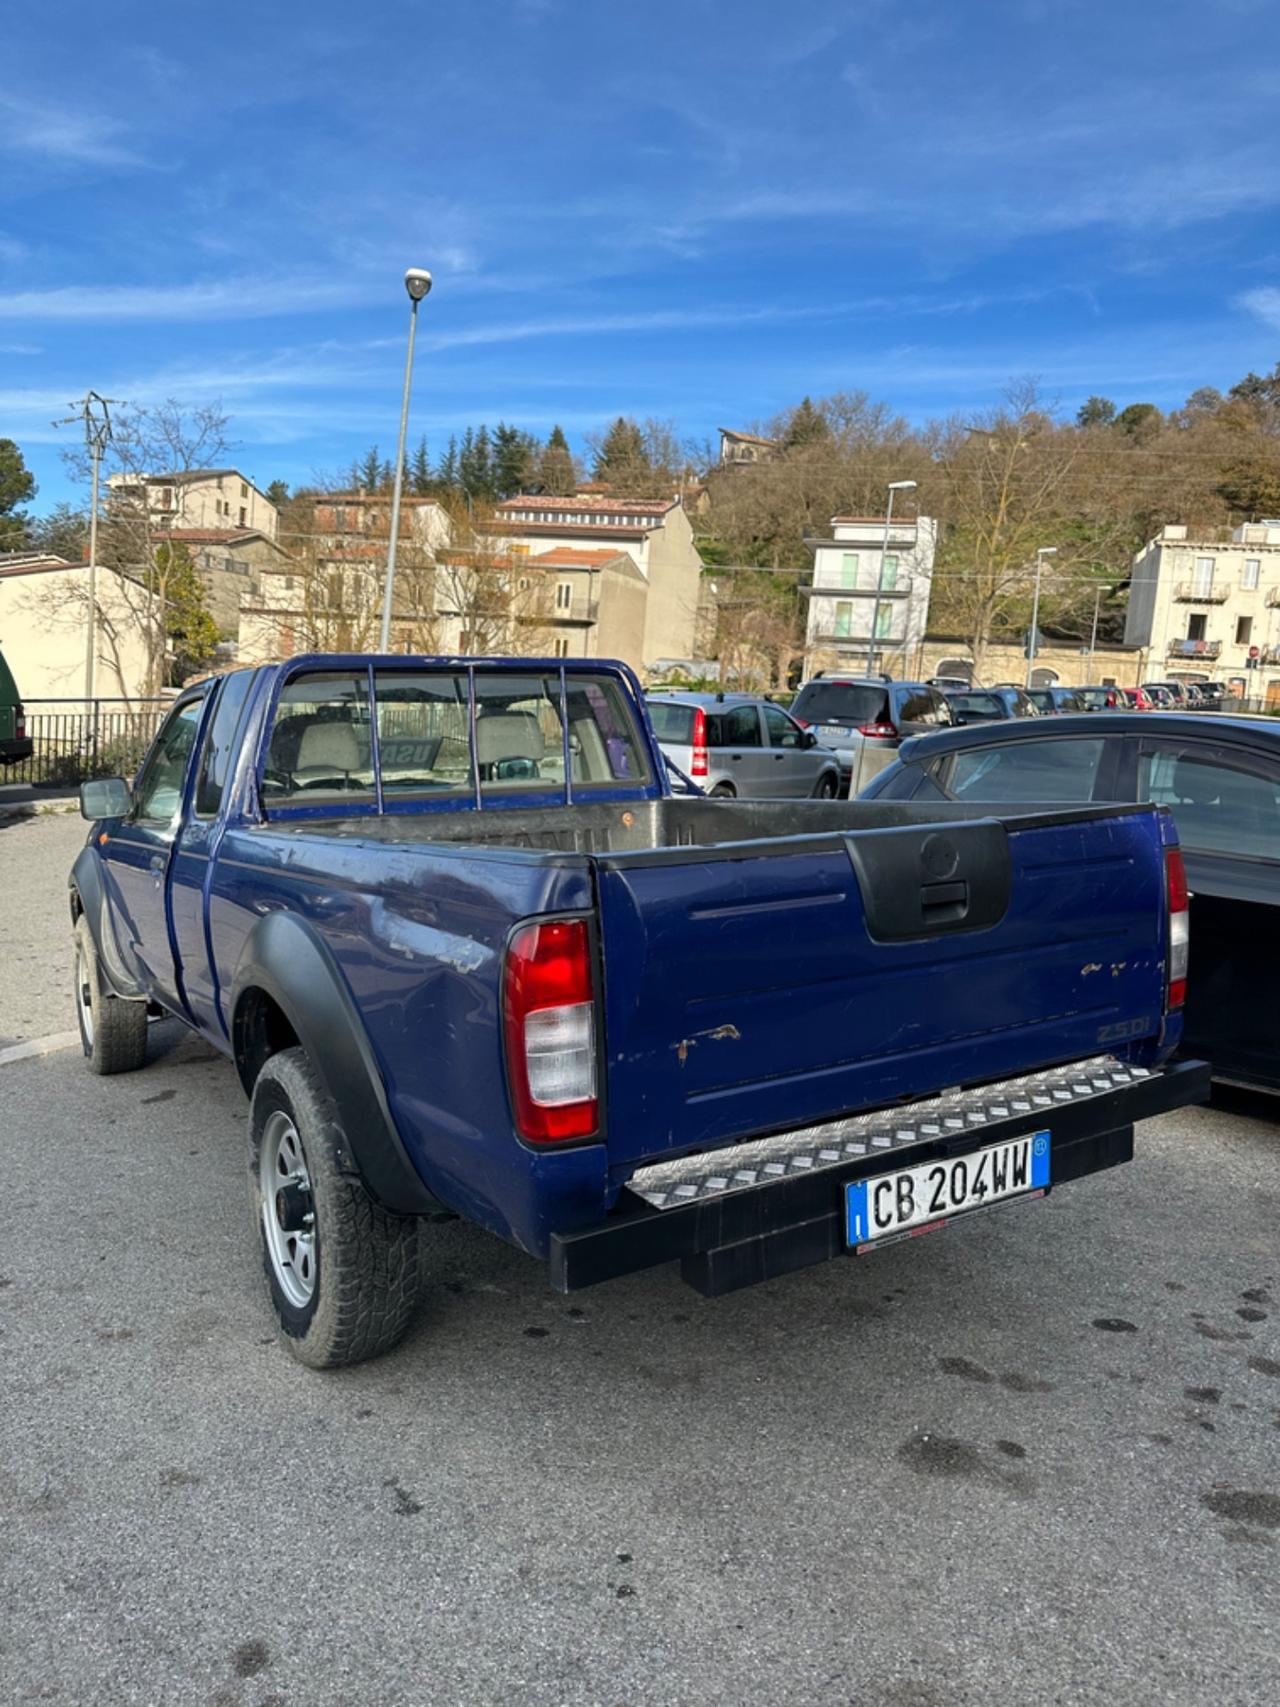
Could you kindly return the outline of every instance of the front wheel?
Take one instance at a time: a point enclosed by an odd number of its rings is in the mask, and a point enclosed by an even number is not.
[[[270,1301],[284,1343],[298,1360],[316,1369],[336,1368],[380,1355],[400,1342],[414,1319],[420,1295],[418,1218],[397,1215],[376,1203],[359,1178],[340,1170],[337,1156],[346,1149],[337,1111],[304,1052],[296,1048],[273,1055],[257,1078],[251,1102],[249,1183]]]
[[[148,1031],[146,1001],[122,999],[103,987],[95,944],[87,916],[81,913],[74,930],[74,984],[78,1025],[85,1059],[90,1071],[101,1076],[136,1070],[145,1064]]]

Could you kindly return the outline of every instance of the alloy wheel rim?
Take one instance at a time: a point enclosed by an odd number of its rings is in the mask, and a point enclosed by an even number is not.
[[[303,1148],[295,1123],[285,1111],[278,1110],[269,1115],[264,1129],[260,1155],[259,1182],[264,1239],[274,1275],[286,1300],[295,1307],[304,1308],[314,1296],[318,1264],[318,1242],[311,1183]]]

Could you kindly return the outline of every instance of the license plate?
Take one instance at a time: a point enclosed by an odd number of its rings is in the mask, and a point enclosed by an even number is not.
[[[824,737],[832,739],[838,739],[847,735],[848,731],[842,726],[821,726],[820,733]]]
[[[1014,1197],[1043,1194],[1050,1184],[1050,1136],[1047,1130],[968,1153],[849,1183],[846,1188],[847,1244],[862,1251],[880,1242],[932,1230],[952,1218]]]

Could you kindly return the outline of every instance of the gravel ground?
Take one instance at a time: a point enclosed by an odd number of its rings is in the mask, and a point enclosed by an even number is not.
[[[1280,1637],[1280,1134],[1265,1100],[1181,1113],[1141,1129],[1137,1163],[952,1231],[708,1303],[662,1269],[563,1300],[550,1292],[540,1267],[477,1230],[453,1223],[431,1230],[430,1295],[419,1330],[399,1352],[373,1365],[321,1376],[293,1365],[272,1335],[246,1209],[243,1100],[228,1065],[172,1026],[153,1031],[153,1061],[142,1074],[96,1082],[71,1051],[0,1068],[6,1185],[0,1201],[0,1700],[203,1705],[613,1707],[752,1701],[775,1707],[949,1707],[959,1703],[1274,1703]],[[73,839],[61,823],[0,831],[0,895],[20,861],[30,899],[4,916],[5,945],[60,886]]]
[[[75,1027],[67,886],[68,873],[86,838],[88,827],[76,811],[59,811],[23,818],[0,816],[0,942],[3,946],[4,973],[0,980],[0,1051],[12,1044],[70,1030]]]

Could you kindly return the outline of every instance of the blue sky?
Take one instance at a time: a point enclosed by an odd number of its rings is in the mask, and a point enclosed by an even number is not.
[[[757,0],[470,0],[463,5],[342,4],[70,4],[9,9],[0,95],[0,435],[17,438],[41,484],[38,509],[69,495],[50,421],[87,387],[134,401],[220,399],[232,417],[237,461],[262,484],[339,469],[373,440],[393,451],[408,305],[398,279],[406,264],[430,266],[437,284],[422,313],[411,436],[426,431],[434,456],[465,422],[504,418],[544,433],[558,420],[573,439],[619,412],[672,418],[692,437],[765,417],[804,395],[862,387],[913,418],[989,406],[1010,378],[1034,373],[1068,411],[1090,392],[1175,406],[1198,384],[1225,385],[1280,358],[1280,14],[1270,0],[1072,0],[915,0],[770,5]]]

